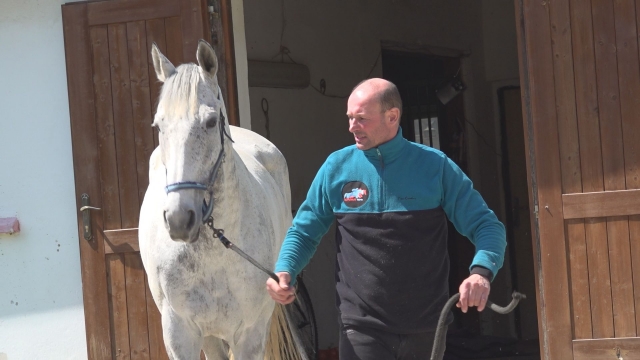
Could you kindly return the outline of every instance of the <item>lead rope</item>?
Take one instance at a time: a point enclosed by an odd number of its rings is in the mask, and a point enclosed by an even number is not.
[[[460,295],[458,292],[448,300],[441,312],[438,322],[431,355],[430,360],[439,360],[443,357],[445,339],[443,338],[446,334],[444,330],[447,316],[453,305],[459,301]],[[489,300],[487,300],[487,306],[493,311],[503,315],[511,312],[518,304],[522,299],[526,299],[525,295],[518,292],[513,292],[512,297],[512,301],[505,307],[498,306]]]
[[[248,261],[256,267],[264,272],[277,282],[279,283],[279,279],[276,274],[271,271],[262,265],[235,245],[229,240],[224,235],[224,229],[218,229],[214,227],[213,218],[210,217],[206,223],[212,231],[214,237],[219,239],[222,244],[228,249],[232,250]]]

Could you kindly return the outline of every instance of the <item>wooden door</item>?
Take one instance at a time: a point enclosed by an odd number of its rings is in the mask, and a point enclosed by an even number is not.
[[[516,9],[524,120],[532,217],[533,244],[535,257],[541,349],[544,359],[640,359],[640,354],[640,242],[640,85],[640,64],[638,56],[638,31],[640,23],[640,4],[632,0],[516,0]]]
[[[160,85],[155,76],[150,55],[150,47],[154,41],[174,64],[194,62],[198,39],[209,37],[205,31],[203,12],[204,2],[200,0],[113,0],[67,4],[62,7],[68,84],[77,206],[82,207],[81,196],[87,193],[91,205],[102,209],[91,211],[93,240],[84,239],[82,214],[78,212],[79,235],[88,355],[88,359],[161,359],[167,357],[163,345],[159,313],[149,292],[138,248],[137,231],[139,211],[148,183],[148,160],[158,141],[151,127]]]

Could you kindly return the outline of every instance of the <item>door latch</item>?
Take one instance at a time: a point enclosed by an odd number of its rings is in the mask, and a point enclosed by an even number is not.
[[[83,231],[85,240],[89,241],[93,239],[91,221],[91,214],[90,210],[102,210],[100,208],[89,206],[89,195],[84,192],[81,196],[81,200],[82,206],[79,210],[82,212],[83,222]]]

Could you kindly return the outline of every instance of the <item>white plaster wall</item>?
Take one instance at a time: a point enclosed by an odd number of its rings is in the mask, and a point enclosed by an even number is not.
[[[19,216],[22,232],[16,235],[0,235],[0,359],[16,360],[29,359],[86,359],[85,333],[75,203],[75,198],[61,13],[62,0],[1,0],[0,8],[0,217]]]

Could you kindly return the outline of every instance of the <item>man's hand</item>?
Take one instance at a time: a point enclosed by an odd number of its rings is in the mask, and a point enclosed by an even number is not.
[[[490,282],[484,277],[478,274],[473,274],[463,281],[459,288],[460,295],[460,299],[456,306],[461,309],[463,313],[466,313],[469,307],[477,306],[478,311],[484,311],[490,291]]]
[[[266,288],[269,294],[273,300],[281,304],[285,305],[291,303],[295,298],[295,288],[290,286],[291,278],[290,274],[286,272],[280,272],[276,273],[279,279],[279,284],[273,278],[269,278],[266,283]]]

